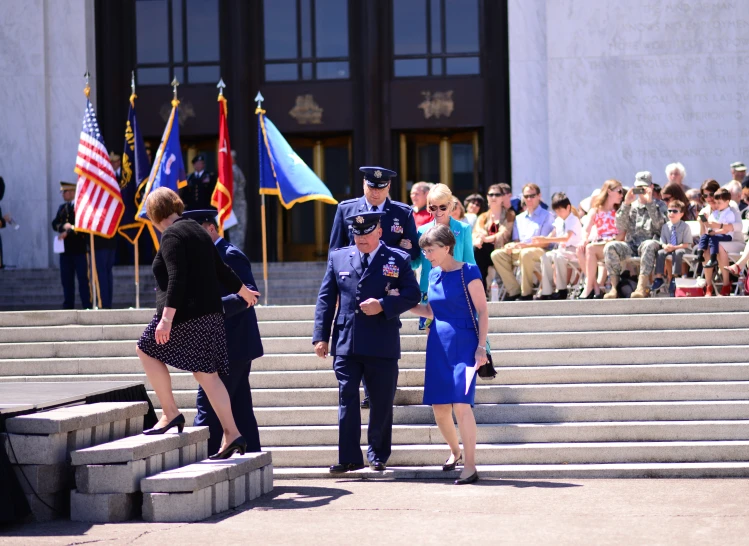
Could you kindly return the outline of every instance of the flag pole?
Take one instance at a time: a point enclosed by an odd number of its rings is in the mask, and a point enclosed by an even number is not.
[[[264,292],[263,296],[264,300],[264,305],[268,306],[268,270],[267,247],[267,238],[265,194],[261,194],[261,213],[262,235],[262,246],[263,268]],[[265,100],[259,91],[255,98],[257,105],[257,114],[262,116],[262,102]],[[258,167],[262,170],[262,164]]]
[[[90,233],[90,252],[91,260],[90,260],[92,272],[91,279],[93,287],[92,294],[92,306],[94,310],[98,309],[99,298],[96,297],[99,295],[99,290],[96,266],[94,237],[93,233]],[[89,99],[91,90],[89,81],[90,79],[90,74],[88,69],[84,75],[86,85],[84,89],[84,93],[87,99]]]
[[[135,290],[135,308],[140,310],[139,287],[139,238],[143,231],[143,227],[137,232],[133,241],[134,251],[134,268]],[[134,71],[131,71],[131,91],[130,102],[134,107],[134,101],[137,96],[135,90],[135,80]],[[138,179],[133,182],[138,185]]]

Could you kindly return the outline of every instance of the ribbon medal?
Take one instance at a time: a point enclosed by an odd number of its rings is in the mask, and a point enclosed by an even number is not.
[[[399,234],[403,234],[404,232],[403,228],[400,224],[398,218],[394,218],[394,222],[392,226],[391,227],[391,232],[393,232]]]
[[[389,263],[383,266],[383,275],[387,277],[392,277],[397,278],[399,275],[399,270],[398,266]]]

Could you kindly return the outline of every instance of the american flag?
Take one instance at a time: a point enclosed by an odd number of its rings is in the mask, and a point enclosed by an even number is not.
[[[87,100],[78,149],[75,171],[78,175],[75,203],[76,231],[91,233],[109,238],[115,235],[124,211],[120,188],[110,162],[108,152],[104,144],[92,104]]]

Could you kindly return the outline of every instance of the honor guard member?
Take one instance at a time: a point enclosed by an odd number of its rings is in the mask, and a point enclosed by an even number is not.
[[[317,356],[325,358],[329,351],[334,357],[333,367],[339,384],[339,450],[338,463],[330,467],[331,474],[364,468],[360,445],[361,433],[361,413],[359,407],[359,387],[362,377],[366,380],[370,395],[367,457],[371,469],[383,471],[391,452],[393,405],[397,384],[400,349],[400,315],[420,302],[420,289],[410,265],[410,256],[403,250],[387,246],[380,241],[383,229],[381,224],[386,216],[384,212],[359,212],[346,218],[352,227],[354,245],[332,250],[316,304],[313,342]],[[332,348],[328,349],[332,329]]]
[[[402,249],[409,254],[412,260],[419,258],[421,252],[418,243],[418,236],[412,207],[400,202],[390,200],[388,196],[391,180],[397,176],[396,172],[380,167],[359,167],[364,176],[363,185],[364,195],[358,198],[343,201],[338,204],[332,230],[329,247],[330,250],[345,247],[354,244],[354,236],[344,218],[364,212],[384,212],[381,219],[382,235],[382,241],[389,247]],[[368,388],[365,381],[364,386],[365,396],[360,407],[365,408],[369,405]]]
[[[86,309],[91,308],[91,294],[88,275],[87,244],[87,236],[81,233],[76,233],[74,229],[75,218],[74,201],[76,189],[76,183],[60,182],[60,190],[65,203],[60,206],[52,223],[52,229],[59,234],[59,238],[64,240],[64,252],[60,253],[60,270],[64,296],[63,309],[74,309],[75,303],[75,277],[77,276],[82,307]]]
[[[220,376],[225,385],[231,401],[231,410],[240,433],[247,440],[247,452],[257,452],[261,451],[258,427],[254,413],[249,378],[252,360],[263,356],[263,349],[254,305],[248,308],[245,300],[236,294],[225,291],[222,295],[227,346],[229,361],[229,376]],[[182,217],[194,219],[207,231],[214,243],[222,259],[237,275],[250,290],[257,292],[256,284],[252,273],[250,261],[242,251],[218,235],[217,209],[185,211]],[[222,426],[203,389],[199,387],[197,398],[197,415],[194,421],[194,426],[208,426],[210,431],[208,449],[211,454],[219,450],[223,433]]]
[[[217,180],[215,174],[205,171],[205,157],[201,154],[196,156],[192,161],[194,172],[189,175],[187,179],[187,184],[179,190],[179,195],[185,206],[185,210],[206,210],[211,208],[211,197],[215,188]]]

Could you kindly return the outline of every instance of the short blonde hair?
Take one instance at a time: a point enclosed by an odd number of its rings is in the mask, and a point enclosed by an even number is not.
[[[149,194],[146,203],[146,209],[148,217],[153,223],[157,224],[175,213],[181,215],[184,210],[184,204],[177,193],[170,189],[165,187],[160,187]]]
[[[428,194],[427,198],[427,202],[430,203],[437,201],[444,201],[449,203],[453,203],[453,195],[450,189],[446,184],[438,183],[431,188]]]

